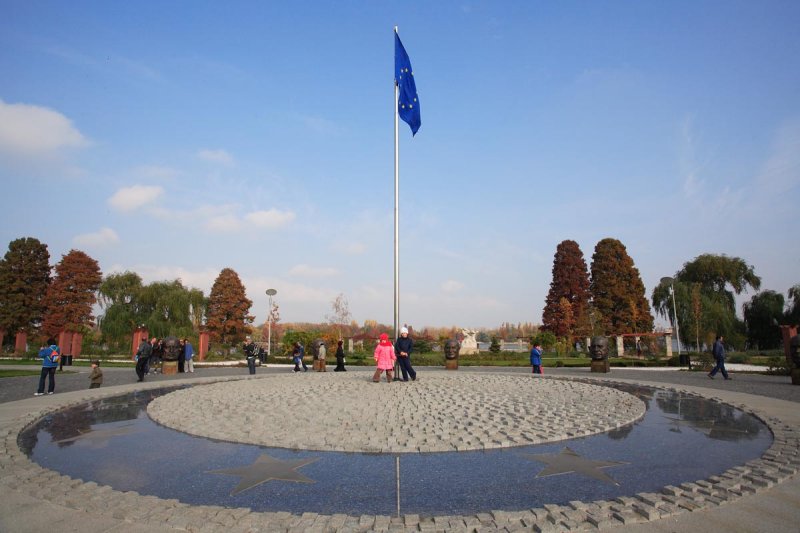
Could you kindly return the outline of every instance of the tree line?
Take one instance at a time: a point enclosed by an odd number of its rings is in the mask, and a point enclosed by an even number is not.
[[[134,272],[113,273],[103,277],[98,262],[83,251],[72,249],[51,267],[48,246],[35,238],[25,237],[10,242],[6,253],[0,261],[0,328],[8,337],[24,331],[30,339],[56,338],[62,331],[84,334],[85,342],[102,345],[111,351],[127,351],[133,330],[144,326],[153,336],[162,337],[169,335],[194,338],[202,327],[210,333],[212,340],[228,344],[241,341],[249,332],[253,317],[248,314],[253,302],[246,298],[244,287],[237,273],[229,268],[222,269],[207,298],[201,290],[184,286],[179,279],[144,284],[140,276]],[[104,312],[98,317],[94,317],[96,303]]]
[[[800,324],[800,284],[788,290],[788,303],[779,292],[768,290],[757,293],[743,307],[743,320],[737,317],[735,297],[747,289],[759,290],[762,281],[742,258],[713,254],[703,254],[688,262],[672,276],[665,276],[653,290],[651,304],[657,314],[667,319],[674,329],[676,315],[682,343],[692,344],[699,350],[712,341],[715,335],[723,335],[735,346],[743,347],[746,343],[755,348],[768,349],[779,347],[782,340],[778,324]],[[542,320],[542,329],[558,338],[571,339],[597,335],[653,332],[654,321],[640,274],[624,245],[618,239],[606,238],[597,243],[588,268],[579,244],[572,240],[564,240],[557,247],[553,262],[552,279],[545,303]]]

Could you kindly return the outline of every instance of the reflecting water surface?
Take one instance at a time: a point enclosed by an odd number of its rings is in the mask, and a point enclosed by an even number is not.
[[[614,386],[645,401],[647,414],[637,422],[601,435],[541,445],[483,451],[390,455],[288,450],[216,441],[184,434],[155,424],[146,414],[147,402],[176,388],[145,391],[97,401],[52,413],[19,435],[20,445],[35,463],[70,476],[127,491],[198,504],[248,507],[258,511],[276,511],[391,515],[397,512],[396,460],[399,456],[401,512],[422,514],[472,514],[496,509],[517,510],[578,500],[589,501],[660,490],[664,486],[706,478],[760,456],[772,443],[771,433],[760,420],[728,405],[680,393],[627,385]],[[191,418],[191,406],[175,405]]]

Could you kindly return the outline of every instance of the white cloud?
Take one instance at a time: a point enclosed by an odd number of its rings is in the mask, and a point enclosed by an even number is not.
[[[127,266],[115,265],[108,271],[120,273],[127,271],[135,272],[141,276],[144,283],[147,284],[159,281],[168,281],[179,279],[184,286],[191,288],[197,288],[204,291],[207,297],[213,284],[220,272],[218,269],[208,268],[198,271],[189,270],[183,267],[171,265],[156,265],[149,264],[145,265],[137,265]]]
[[[139,178],[151,180],[159,180],[172,179],[178,176],[180,172],[174,168],[157,165],[146,165],[136,168],[134,171],[134,175]]]
[[[366,252],[367,247],[364,243],[358,242],[349,242],[342,247],[342,251],[347,254],[352,255],[360,255]]]
[[[256,211],[249,213],[245,216],[246,220],[257,227],[262,228],[274,229],[283,226],[287,224],[295,219],[295,214],[290,211],[282,211],[275,209]]]
[[[159,186],[149,186],[135,185],[130,187],[126,187],[118,190],[108,201],[111,206],[122,211],[132,211],[154,201],[164,193],[163,188]]]
[[[96,247],[111,245],[118,243],[120,239],[116,232],[112,229],[108,228],[103,228],[96,232],[77,235],[73,240],[74,244],[81,246]]]
[[[210,230],[220,232],[230,232],[239,230],[242,226],[242,223],[240,219],[234,215],[227,214],[229,215],[223,215],[215,216],[207,220],[205,227]]]
[[[293,276],[315,278],[331,277],[339,274],[337,269],[329,267],[312,267],[306,264],[300,264],[290,268],[289,274]]]
[[[202,149],[197,152],[197,157],[206,161],[228,165],[234,165],[234,158],[226,151],[222,149]]]
[[[47,154],[64,148],[85,146],[89,144],[86,138],[75,128],[70,120],[59,112],[43,107],[24,104],[8,104],[0,99],[0,150],[14,154],[30,156]]]
[[[465,286],[461,282],[454,280],[447,280],[441,284],[442,291],[449,293],[454,293],[459,291]]]

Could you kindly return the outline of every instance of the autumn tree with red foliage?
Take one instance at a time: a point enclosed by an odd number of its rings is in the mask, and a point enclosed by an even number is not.
[[[586,263],[582,252],[578,244],[572,240],[564,240],[558,245],[554,258],[550,288],[546,300],[542,318],[543,325],[542,329],[553,333],[558,337],[568,336],[572,334],[583,335],[587,334],[587,312],[589,301],[589,276]],[[566,306],[561,300],[566,300]]]
[[[248,314],[253,302],[246,297],[246,291],[237,273],[229,268],[225,268],[220,273],[212,286],[206,311],[206,327],[213,340],[228,344],[241,342],[250,331],[249,325],[253,322],[254,316]]]
[[[43,330],[47,335],[56,336],[62,331],[81,332],[94,325],[93,307],[97,300],[96,294],[102,282],[102,276],[98,262],[80,250],[70,250],[55,267],[55,275],[48,289],[46,299],[46,310],[44,319]]]
[[[654,320],[645,293],[645,288],[639,272],[623,244],[618,239],[606,238],[597,243],[592,257],[590,290],[593,306],[600,312],[603,321],[602,328],[606,333],[618,334],[623,333],[652,332]]]
[[[0,263],[0,328],[10,333],[21,331],[34,332],[41,326],[45,308],[45,298],[50,279],[49,253],[46,245],[34,238],[20,238],[9,243],[9,249]]]

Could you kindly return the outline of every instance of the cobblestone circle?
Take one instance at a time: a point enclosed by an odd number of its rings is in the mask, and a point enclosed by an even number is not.
[[[160,424],[186,433],[220,440],[274,447],[327,451],[403,453],[478,450],[545,443],[601,433],[634,422],[645,414],[646,406],[639,398],[613,388],[572,381],[541,379],[529,376],[445,374],[425,377],[416,382],[372,383],[362,374],[310,373],[276,376],[268,379],[217,383],[176,391],[156,399],[148,405],[148,415]],[[186,417],[186,409],[175,406],[190,406],[192,415]]]

